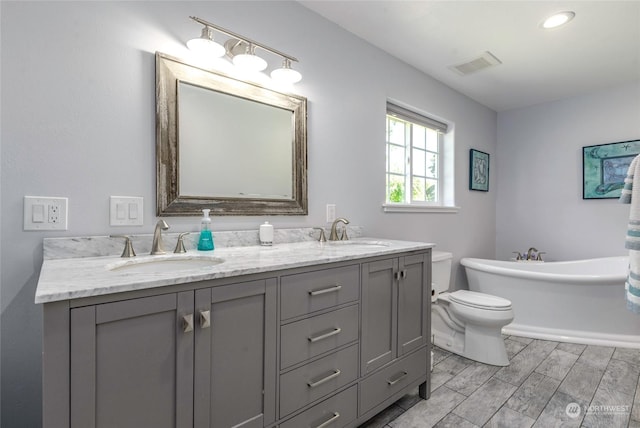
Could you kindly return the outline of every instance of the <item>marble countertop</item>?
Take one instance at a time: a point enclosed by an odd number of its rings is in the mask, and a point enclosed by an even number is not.
[[[315,241],[276,244],[272,246],[250,246],[217,248],[211,252],[190,251],[180,255],[170,254],[159,256],[144,255],[129,259],[112,256],[54,259],[47,259],[43,263],[35,295],[35,304],[95,296],[222,278],[358,259],[432,248],[435,244],[371,238],[358,238],[353,240],[322,243]],[[129,269],[131,264],[148,265],[148,269]],[[191,266],[185,267],[189,262],[182,264],[185,259],[191,260],[200,259]],[[172,263],[163,264],[171,260],[177,261],[175,269],[166,267]]]

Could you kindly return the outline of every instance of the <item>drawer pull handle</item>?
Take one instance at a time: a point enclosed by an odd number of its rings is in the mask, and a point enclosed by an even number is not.
[[[341,415],[337,412],[333,412],[333,414],[329,419],[314,427],[309,427],[312,428],[324,428],[328,426],[332,423],[336,421],[340,416]]]
[[[309,295],[314,296],[320,295],[328,293],[340,291],[339,290],[343,287],[340,285],[330,287],[326,288],[317,290],[309,291]]]
[[[183,330],[185,333],[193,331],[194,327],[194,319],[193,314],[187,314],[182,317],[182,326]]]
[[[309,388],[314,388],[323,384],[337,377],[342,373],[339,369],[334,369],[331,374],[319,380],[315,381],[309,381],[307,384]]]
[[[211,326],[211,322],[210,317],[211,319],[210,311],[208,310],[206,311],[200,311],[200,327],[203,329],[207,328]]]
[[[405,377],[406,377],[408,373],[404,371],[403,371],[394,379],[390,379],[387,381],[389,386],[393,386],[394,385],[400,381]]]
[[[309,342],[314,343],[321,340],[331,337],[340,333],[341,332],[341,328],[337,327],[339,328],[330,329],[332,330],[318,335],[316,336],[309,336],[308,338]]]

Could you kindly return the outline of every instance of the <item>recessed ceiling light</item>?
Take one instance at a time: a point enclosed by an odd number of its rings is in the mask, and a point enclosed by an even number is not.
[[[545,19],[541,25],[541,27],[545,29],[549,29],[556,28],[565,24],[572,20],[575,16],[575,13],[571,11],[562,11],[564,12],[559,12]]]

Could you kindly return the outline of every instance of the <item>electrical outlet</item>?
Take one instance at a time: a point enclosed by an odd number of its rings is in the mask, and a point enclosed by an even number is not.
[[[24,208],[23,227],[25,231],[68,230],[68,198],[50,197],[44,197],[24,196]]]
[[[59,223],[60,207],[54,202],[48,206],[48,223],[57,224]]]
[[[336,218],[336,205],[334,204],[327,204],[326,207],[326,219],[327,223],[332,223]]]

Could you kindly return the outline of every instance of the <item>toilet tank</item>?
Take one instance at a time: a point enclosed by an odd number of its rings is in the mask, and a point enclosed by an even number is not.
[[[432,251],[432,288],[436,295],[446,291],[449,289],[451,272],[452,257],[452,253],[440,251]]]

